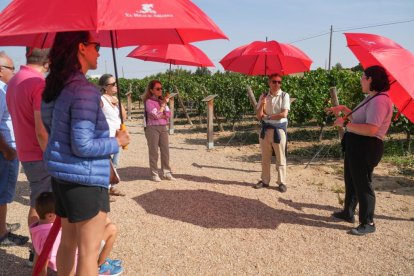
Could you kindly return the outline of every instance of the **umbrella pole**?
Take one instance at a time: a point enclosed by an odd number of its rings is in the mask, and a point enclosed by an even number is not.
[[[170,86],[171,72],[171,66],[172,62],[170,60],[169,69],[168,79],[167,88],[169,92]]]
[[[111,43],[112,53],[114,64],[114,70],[116,82],[116,84],[118,88],[118,98],[119,111],[121,122],[121,127],[123,124],[122,108],[121,99],[120,88],[119,83],[117,67],[115,51],[115,48],[113,35],[113,31],[111,29],[110,33],[110,37]]]
[[[267,75],[267,55],[265,55],[265,70],[264,71],[266,77]],[[266,44],[268,40],[267,36],[266,35]]]

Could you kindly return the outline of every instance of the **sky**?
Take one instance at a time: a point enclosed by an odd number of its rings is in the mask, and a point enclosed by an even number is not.
[[[352,67],[358,64],[357,60],[346,46],[345,32],[355,32],[376,34],[390,38],[414,54],[414,0],[292,0],[288,1],[272,0],[193,0],[193,2],[207,14],[221,29],[229,38],[229,40],[212,40],[193,43],[207,54],[216,66],[208,68],[213,72],[225,70],[219,63],[220,59],[232,50],[238,47],[258,40],[265,41],[266,39],[294,45],[306,53],[314,61],[310,69],[328,68],[330,37],[330,28],[333,27],[331,55],[331,67],[340,62],[343,67]],[[135,47],[125,47],[116,50],[119,76],[127,78],[140,78],[168,70],[169,64],[144,61],[125,57]],[[110,48],[101,48],[97,71],[89,71],[88,75],[97,75],[114,72]],[[25,63],[23,47],[0,47],[0,50],[5,50],[18,66]],[[5,8],[12,0],[0,0],[0,11]],[[181,68],[195,71],[194,67],[181,66]]]

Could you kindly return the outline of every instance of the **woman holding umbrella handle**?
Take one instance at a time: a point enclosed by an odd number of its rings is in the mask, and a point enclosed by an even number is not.
[[[96,69],[99,52],[100,44],[92,34],[86,31],[57,33],[50,54],[50,73],[46,79],[46,84],[42,98],[42,118],[49,135],[49,140],[44,155],[44,160],[48,171],[52,177],[52,187],[55,199],[55,212],[61,219],[62,230],[61,241],[57,256],[57,268],[60,275],[74,275],[74,263],[76,248],[78,248],[77,275],[97,275],[99,248],[103,236],[107,215],[110,210],[108,189],[110,169],[110,155],[119,152],[119,147],[129,144],[130,138],[127,131],[118,131],[115,137],[109,137],[109,128],[100,105],[101,95],[99,89],[93,84],[88,82],[85,75],[89,69]]]
[[[372,186],[372,177],[373,171],[380,161],[382,157],[384,147],[383,140],[390,125],[393,112],[392,103],[387,93],[390,87],[389,81],[386,72],[384,68],[379,66],[374,66],[366,68],[361,78],[362,92],[368,95],[353,111],[345,106],[338,106],[326,109],[326,111],[339,116],[342,111],[346,116],[337,118],[334,124],[340,127],[346,127],[347,132],[344,137],[345,151],[344,169],[345,191],[345,202],[343,211],[333,213],[333,217],[353,223],[354,221],[354,215],[357,204],[359,203],[359,219],[360,225],[352,229],[350,233],[356,235],[363,235],[375,232],[376,228],[374,222],[375,196],[374,190]]]

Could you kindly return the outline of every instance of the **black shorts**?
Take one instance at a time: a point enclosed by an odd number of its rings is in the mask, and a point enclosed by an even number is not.
[[[52,177],[52,188],[55,199],[55,213],[62,218],[67,218],[70,223],[75,223],[90,219],[96,216],[101,211],[107,213],[110,211],[108,189],[102,187],[81,185],[79,184],[58,179]]]

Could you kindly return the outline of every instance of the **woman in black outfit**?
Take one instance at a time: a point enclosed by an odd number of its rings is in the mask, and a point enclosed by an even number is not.
[[[354,215],[357,204],[359,203],[359,219],[360,225],[352,229],[350,233],[356,235],[363,235],[375,232],[376,228],[374,223],[375,195],[372,185],[372,177],[373,171],[380,161],[383,154],[383,140],[390,125],[393,112],[392,103],[388,95],[388,91],[390,87],[389,81],[386,73],[383,67],[377,66],[373,66],[366,69],[361,78],[362,93],[368,94],[366,98],[353,110],[341,105],[326,109],[329,112],[333,113],[338,117],[335,122],[335,126],[346,127],[345,141],[344,179],[345,181],[345,202],[343,211],[333,213],[334,217],[351,223],[355,222]],[[341,112],[346,116],[340,117]]]

